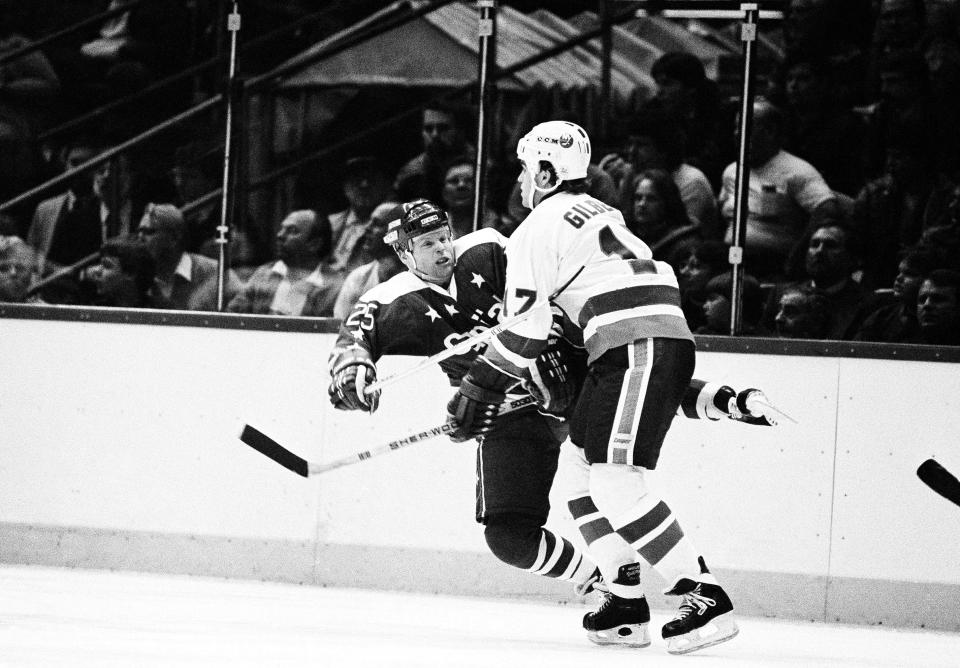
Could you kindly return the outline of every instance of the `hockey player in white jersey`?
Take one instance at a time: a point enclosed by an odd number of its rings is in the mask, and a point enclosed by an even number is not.
[[[641,586],[639,557],[651,565],[669,585],[665,593],[682,597],[677,616],[661,629],[670,653],[685,653],[730,639],[737,634],[732,603],[684,532],[668,504],[647,487],[647,478],[656,466],[664,437],[690,383],[695,363],[695,343],[681,311],[676,277],[668,264],[653,259],[649,247],[629,232],[619,211],[585,194],[591,147],[585,130],[569,122],[553,121],[536,125],[518,144],[517,154],[523,166],[520,177],[523,202],[532,211],[508,241],[504,318],[523,312],[580,272],[553,302],[581,329],[588,356],[588,373],[570,422],[570,439],[582,452],[578,490],[569,499],[569,508],[611,592],[597,612],[585,615],[584,626],[595,643],[648,645],[649,610]],[[516,383],[544,347],[552,321],[550,308],[538,308],[526,320],[493,339],[483,355],[475,361],[447,409],[461,439],[482,429],[477,416],[495,414],[506,388]]]

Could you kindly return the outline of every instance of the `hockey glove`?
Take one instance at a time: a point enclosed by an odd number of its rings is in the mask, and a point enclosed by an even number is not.
[[[345,355],[341,357],[331,371],[332,381],[328,391],[332,405],[339,410],[360,410],[372,413],[377,410],[380,394],[379,390],[369,395],[364,392],[366,387],[376,381],[376,367],[365,351],[358,350],[355,354]]]
[[[766,398],[762,391],[754,388],[750,388],[740,391],[737,395],[735,401],[730,401],[730,417],[732,419],[744,422],[748,424],[764,426],[775,426],[777,422],[769,417],[750,400],[754,398],[766,401]]]
[[[538,402],[540,406],[540,412],[563,419],[568,418],[576,402],[586,370],[586,356],[565,341],[561,340],[552,342],[549,348],[544,351],[529,369],[530,378],[524,382],[524,386]]]
[[[462,442],[489,432],[492,428],[507,389],[516,383],[517,379],[490,365],[482,356],[475,362],[470,371],[461,381],[458,391],[447,405],[448,423],[455,427],[448,435],[455,442]]]
[[[752,395],[763,399],[763,393],[755,389],[742,390],[739,394],[729,386],[725,385],[720,386],[693,378],[682,399],[678,414],[695,419],[703,418],[711,420],[719,420],[725,417],[737,421],[753,425],[770,426],[776,423],[772,420],[768,420],[760,411],[750,410],[756,407],[748,398]]]

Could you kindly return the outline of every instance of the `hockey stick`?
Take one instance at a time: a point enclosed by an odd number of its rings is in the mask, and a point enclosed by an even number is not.
[[[956,505],[960,506],[960,481],[934,459],[926,459],[917,470],[917,475],[927,486]]]
[[[483,343],[506,330],[526,320],[538,309],[548,304],[559,296],[580,274],[585,268],[585,264],[575,272],[573,276],[547,297],[536,301],[530,308],[482,332],[430,357],[424,359],[406,370],[386,376],[364,388],[364,393],[368,395],[400,380],[456,355],[465,353],[476,345]]]
[[[445,424],[395,440],[385,444],[326,463],[311,462],[295,454],[255,428],[249,425],[245,425],[240,436],[241,441],[286,468],[303,477],[308,477],[358,463],[379,455],[386,454],[415,443],[443,435],[455,429],[455,425]],[[503,415],[535,403],[533,396],[527,396],[513,401],[503,407],[499,414]]]
[[[799,424],[798,421],[771,404],[765,395],[760,390],[755,390],[748,393],[739,409],[746,414],[761,415],[769,421],[776,424],[777,420],[786,420],[795,424]]]

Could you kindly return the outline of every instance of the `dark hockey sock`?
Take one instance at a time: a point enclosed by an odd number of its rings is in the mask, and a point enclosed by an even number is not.
[[[484,533],[487,544],[492,553],[503,562],[539,575],[564,580],[581,581],[593,571],[594,565],[586,559],[580,550],[568,540],[541,526],[536,518],[518,514],[505,514],[489,518]]]

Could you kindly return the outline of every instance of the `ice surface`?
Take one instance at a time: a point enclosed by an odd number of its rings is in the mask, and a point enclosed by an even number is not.
[[[956,666],[960,650],[960,634],[748,618],[739,618],[740,635],[731,641],[684,657],[668,656],[658,630],[671,611],[653,611],[653,645],[647,649],[601,648],[588,643],[579,625],[587,607],[296,585],[183,576],[4,565],[0,567],[0,663],[1,667],[42,666],[232,666],[342,666],[480,668],[548,666],[555,668],[675,667],[687,662],[699,668],[734,667],[822,666],[853,667]]]

